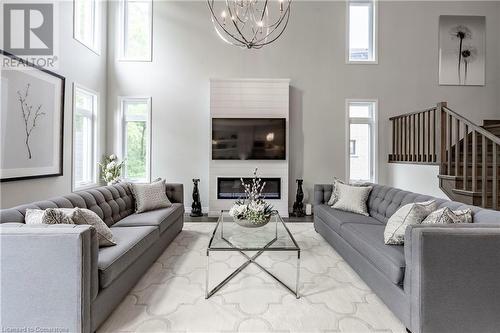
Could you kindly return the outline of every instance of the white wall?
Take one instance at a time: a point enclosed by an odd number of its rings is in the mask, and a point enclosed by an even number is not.
[[[289,79],[264,80],[246,79],[211,79],[210,88],[210,122],[212,118],[284,118],[286,122],[286,134],[285,147],[289,147]],[[289,211],[288,188],[289,184],[289,150],[284,160],[271,160],[263,161],[249,160],[245,161],[229,160],[211,160],[211,132],[206,139],[209,149],[209,203],[208,210],[209,216],[218,216],[221,210],[229,210],[235,200],[217,199],[217,178],[222,177],[253,177],[252,173],[256,167],[260,178],[280,178],[281,198],[268,200],[282,217],[288,217]]]
[[[130,63],[116,62],[113,50],[109,51],[109,110],[117,110],[116,98],[120,95],[151,95],[153,103],[153,177],[166,177],[168,181],[185,183],[187,205],[190,205],[191,178],[201,177],[201,199],[204,207],[208,201],[208,178],[209,148],[206,143],[209,129],[209,78],[291,78],[290,115],[290,202],[294,200],[295,178],[303,176],[307,202],[311,200],[313,183],[331,182],[333,176],[345,177],[345,98],[375,98],[379,100],[379,161],[379,182],[405,187],[387,163],[390,129],[388,117],[430,106],[440,101],[448,101],[450,107],[476,121],[499,116],[500,69],[497,61],[500,57],[500,2],[435,2],[381,1],[379,5],[379,65],[345,65],[345,2],[294,2],[289,26],[280,40],[260,50],[246,50],[226,45],[217,36],[212,27],[206,2],[172,1],[154,2],[154,42],[152,63]],[[454,87],[437,85],[438,61],[438,19],[441,14],[485,15],[487,24],[487,75],[485,87]],[[111,44],[116,33],[111,20],[109,38]],[[113,151],[111,139],[107,147]],[[116,8],[110,6],[110,14]],[[107,138],[112,139],[111,130]]]
[[[386,162],[389,151],[390,116],[426,107],[444,99],[452,109],[478,122],[485,118],[499,118],[500,92],[500,54],[500,2],[496,1],[396,1],[379,1],[379,65],[345,65],[345,1],[294,2],[289,26],[280,40],[260,50],[243,50],[225,44],[215,35],[205,1],[154,1],[154,39],[152,63],[126,63],[116,61],[115,48],[117,31],[115,25],[116,3],[109,3],[109,37],[107,99],[107,153],[114,152],[114,115],[117,109],[117,97],[121,95],[152,95],[153,115],[152,177],[165,176],[167,180],[186,184],[185,198],[190,204],[191,178],[200,177],[202,205],[208,202],[208,146],[205,141],[209,134],[209,78],[291,78],[290,109],[290,201],[294,200],[295,178],[304,177],[305,201],[311,200],[313,183],[331,182],[333,176],[345,177],[345,98],[377,98],[379,102],[379,161],[379,182],[393,184],[394,173]],[[71,82],[76,81],[101,93],[101,110],[105,110],[106,82],[106,67],[105,52],[99,57],[72,39],[72,1],[61,2],[61,67],[59,72],[66,77],[64,176],[60,177],[1,184],[1,208],[71,192]],[[440,14],[485,15],[487,24],[487,52],[486,87],[437,86],[438,60],[438,18]]]
[[[59,50],[59,68],[56,72],[66,78],[64,116],[64,161],[63,176],[21,181],[5,182],[0,184],[0,207],[5,208],[20,204],[27,203],[69,193],[72,191],[72,145],[71,141],[72,133],[72,91],[74,82],[93,90],[99,92],[100,101],[98,116],[100,120],[99,137],[99,147],[102,153],[105,153],[106,107],[106,97],[107,93],[106,70],[107,57],[106,52],[106,25],[107,7],[105,2],[101,4],[102,9],[100,18],[102,21],[101,52],[99,56],[77,41],[73,39],[73,1],[62,1],[58,3],[59,12]]]
[[[421,193],[440,198],[448,199],[448,198],[444,192],[439,187],[439,181],[438,177],[439,171],[439,166],[433,165],[402,164],[388,164],[388,171],[390,172],[391,176],[387,184],[391,186],[407,190],[412,192]]]

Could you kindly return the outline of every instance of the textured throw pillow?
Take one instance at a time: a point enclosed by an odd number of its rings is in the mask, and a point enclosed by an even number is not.
[[[404,244],[404,237],[407,226],[422,223],[423,220],[437,208],[437,203],[433,200],[424,202],[407,204],[401,207],[389,218],[384,231],[384,243],[388,245],[399,245]]]
[[[372,189],[372,186],[355,186],[343,184],[339,182],[336,185],[336,189],[338,196],[337,201],[333,204],[332,208],[355,213],[367,216],[369,216],[366,202]]]
[[[111,230],[99,216],[94,212],[90,210],[86,209],[79,208],[75,208],[73,215],[73,220],[75,224],[82,225],[89,225],[95,228],[97,233],[98,239],[99,247],[116,245],[113,235]]]
[[[44,210],[38,209],[27,209],[25,215],[25,223],[28,224],[74,224],[73,217],[73,209],[55,208],[49,208]]]
[[[335,177],[333,183],[332,193],[330,198],[327,204],[332,207],[334,203],[338,201],[338,193],[336,187],[337,189],[337,183],[345,184],[344,182]]]
[[[449,207],[444,207],[433,212],[425,218],[422,224],[441,224],[464,223],[473,223],[472,210],[470,209],[458,210],[452,211]]]
[[[144,212],[161,208],[165,208],[171,206],[171,203],[166,194],[166,187],[165,180],[161,180],[156,182],[146,184],[134,183],[131,184],[132,191],[135,201],[136,209],[136,213]]]
[[[334,177],[334,179],[332,189],[332,193],[329,200],[327,204],[333,208],[334,203],[338,201],[338,196],[339,196],[337,188],[338,183],[346,185],[346,183],[336,177]],[[364,182],[354,182],[347,185],[361,187],[365,187],[369,186],[369,184]]]
[[[44,212],[44,210],[38,209],[26,209],[25,214],[25,224],[42,224],[42,220]]]

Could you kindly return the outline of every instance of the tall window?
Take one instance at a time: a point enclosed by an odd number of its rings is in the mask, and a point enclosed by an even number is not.
[[[122,98],[121,104],[122,112],[122,150],[123,158],[126,159],[125,168],[125,177],[132,181],[149,181],[150,177],[150,140],[151,126],[150,122],[151,106],[151,98]]]
[[[152,61],[152,0],[121,0],[121,43],[120,47],[122,60],[133,61]]]
[[[74,0],[74,38],[90,49],[99,54],[99,31],[100,27],[99,22],[98,8],[99,8],[98,0]]]
[[[76,85],[74,87],[74,104],[73,108],[74,112],[73,127],[73,189],[80,189],[96,185],[97,181],[97,170],[96,165],[97,161],[97,109],[98,97],[96,93]]]
[[[349,0],[347,3],[348,30],[347,51],[347,63],[377,63],[376,22],[376,0]]]
[[[349,164],[349,179],[353,181],[359,181],[357,180],[376,182],[376,175],[376,114],[377,102],[372,100],[367,100],[359,101],[347,100],[348,126],[347,130],[348,136],[346,151]]]

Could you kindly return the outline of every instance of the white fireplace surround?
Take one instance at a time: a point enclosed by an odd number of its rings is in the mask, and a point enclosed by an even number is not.
[[[209,216],[217,216],[221,210],[226,210],[230,208],[234,200],[230,199],[217,199],[217,177],[252,177],[253,169],[258,168],[258,175],[263,178],[281,178],[281,199],[268,200],[279,212],[282,217],[288,217],[289,210],[288,201],[289,183],[288,185],[289,161],[289,79],[210,79],[210,127],[214,118],[286,118],[286,160],[212,160],[211,128],[209,132]]]

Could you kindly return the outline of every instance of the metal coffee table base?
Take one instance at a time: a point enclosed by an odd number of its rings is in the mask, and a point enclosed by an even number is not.
[[[298,299],[300,297],[298,292],[299,286],[300,262],[300,250],[292,250],[276,248],[268,249],[277,239],[275,238],[269,242],[266,246],[251,257],[249,256],[242,250],[237,249],[231,242],[224,238],[223,239],[233,248],[223,249],[208,249],[206,255],[207,255],[206,278],[206,293],[205,298],[207,299],[216,293],[225,285],[249,265],[254,264],[264,272],[266,273],[281,285]],[[281,251],[286,252],[293,251],[297,252],[296,282],[294,290],[265,268],[255,261],[264,251]],[[238,251],[241,255],[248,260],[240,266],[215,287],[209,291],[210,251]],[[248,251],[252,251],[250,248]]]

